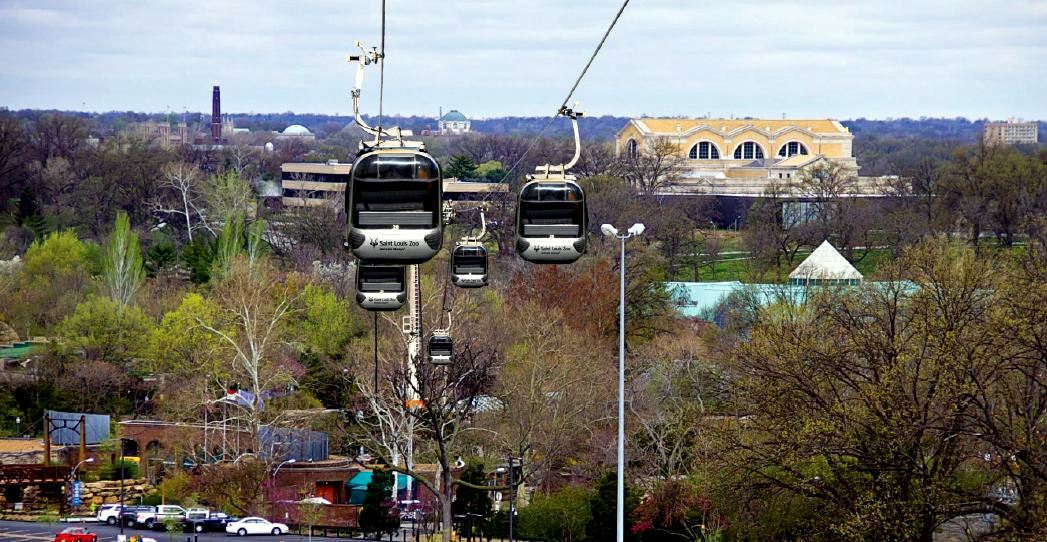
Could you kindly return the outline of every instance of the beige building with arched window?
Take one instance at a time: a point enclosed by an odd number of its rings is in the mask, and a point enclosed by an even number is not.
[[[675,144],[680,162],[680,182],[720,179],[756,180],[761,179],[793,179],[804,169],[826,161],[831,161],[857,174],[858,167],[852,149],[853,135],[837,121],[829,119],[800,120],[639,118],[630,120],[617,136],[616,147],[619,156],[638,157],[651,151],[660,140]]]

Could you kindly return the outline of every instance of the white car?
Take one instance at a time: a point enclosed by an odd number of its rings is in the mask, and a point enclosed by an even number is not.
[[[278,523],[273,523],[261,517],[246,517],[234,522],[231,522],[226,525],[225,532],[232,534],[236,534],[240,536],[266,534],[279,535],[289,531],[288,525]]]

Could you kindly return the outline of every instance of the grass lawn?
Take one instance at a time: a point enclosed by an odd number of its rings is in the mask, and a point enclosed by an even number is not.
[[[812,250],[803,250],[798,253],[791,264],[783,260],[781,268],[772,268],[761,274],[757,274],[753,269],[752,261],[744,255],[727,256],[713,266],[703,266],[699,271],[698,282],[712,282],[735,281],[750,283],[787,283],[789,273],[810,254]],[[858,271],[868,278],[875,276],[877,266],[884,262],[890,261],[894,253],[889,249],[872,249],[864,258],[854,265]],[[677,276],[671,280],[682,281],[695,281],[692,268],[679,268]]]

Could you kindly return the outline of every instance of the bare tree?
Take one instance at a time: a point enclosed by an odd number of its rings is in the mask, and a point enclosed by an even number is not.
[[[752,207],[749,214],[749,224],[744,233],[746,245],[759,267],[770,260],[779,269],[782,264],[782,259],[791,264],[799,250],[809,244],[804,227],[806,219],[800,208],[794,201],[793,186],[772,181],[765,190],[764,194]]]
[[[638,152],[634,156],[627,155],[622,157],[622,174],[639,192],[646,194],[652,193],[677,182],[680,178],[679,168],[683,161],[679,145],[667,138],[660,138],[649,142]]]
[[[203,217],[203,213],[200,207],[204,196],[201,192],[202,173],[196,165],[184,161],[165,164],[162,169],[161,188],[173,190],[180,203],[179,208],[168,208],[159,202],[155,204],[155,211],[164,214],[176,214],[184,219],[189,243],[193,242],[193,230],[199,227],[210,229]],[[194,216],[199,223],[194,225],[193,221]]]
[[[228,157],[230,166],[241,179],[248,179],[253,178],[251,174],[255,167],[258,157],[258,152],[251,146],[242,143],[228,147]]]
[[[604,176],[615,176],[621,173],[622,162],[615,157],[612,144],[607,143],[595,143],[583,146],[579,161],[571,172],[583,177]]]
[[[416,482],[425,486],[437,499],[444,528],[443,541],[450,542],[452,521],[451,508],[455,485],[462,482],[455,481],[451,473],[456,459],[467,454],[463,447],[462,435],[472,428],[472,421],[492,384],[497,354],[473,341],[456,341],[454,356],[451,365],[438,367],[419,360],[412,360],[413,367],[407,363],[394,365],[386,368],[382,393],[372,394],[366,403],[376,410],[364,415],[365,422],[360,424],[362,444],[372,453],[382,457],[390,470],[411,476]],[[438,468],[436,479],[431,480],[410,465],[399,465],[393,460],[396,456],[407,457],[419,452],[434,458]],[[409,427],[414,430],[414,440],[395,432]],[[417,452],[409,446],[425,447]]]
[[[197,325],[218,337],[230,359],[231,374],[248,380],[253,398],[248,405],[244,405],[244,417],[248,422],[255,445],[253,449],[259,450],[260,429],[263,421],[262,408],[263,392],[294,384],[295,379],[290,367],[278,355],[278,348],[282,343],[292,315],[297,312],[296,303],[300,293],[296,283],[277,273],[264,258],[252,258],[248,255],[235,255],[229,265],[229,269],[214,294],[220,311],[218,325],[197,317]]]

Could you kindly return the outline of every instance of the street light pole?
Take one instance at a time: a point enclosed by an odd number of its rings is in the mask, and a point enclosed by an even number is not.
[[[287,464],[293,464],[297,460],[292,458],[282,462],[276,467],[272,476],[274,486],[275,488],[275,480],[279,471],[281,467]]]
[[[614,237],[620,240],[620,277],[619,354],[618,411],[617,460],[617,491],[616,514],[616,542],[624,542],[624,464],[625,414],[624,410],[625,352],[625,243],[628,238],[641,235],[645,229],[644,224],[638,223],[629,228],[625,234],[619,235],[618,230],[609,224],[602,225],[601,230],[607,237]]]
[[[81,461],[74,466],[70,473],[70,485],[76,484],[78,479],[77,476],[77,470],[83,465],[87,463],[93,463],[95,458],[91,457]],[[70,496],[70,500],[75,497]],[[75,485],[73,490],[75,491]]]
[[[513,458],[511,453],[508,458],[509,491],[508,528],[509,542],[513,542],[514,498],[514,485],[513,462]]]
[[[120,450],[120,461],[119,465],[120,473],[120,479],[119,496],[120,504],[118,511],[117,520],[119,525],[121,540],[124,534],[124,512],[125,492],[124,488],[125,466],[124,451],[125,443],[123,438],[120,438],[119,442]]]

